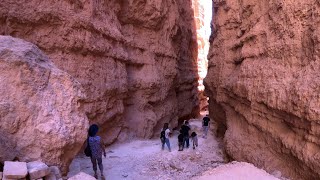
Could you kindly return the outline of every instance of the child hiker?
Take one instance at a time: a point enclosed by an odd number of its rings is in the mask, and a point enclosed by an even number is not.
[[[192,132],[191,135],[191,139],[193,143],[193,149],[195,149],[195,147],[198,147],[198,141],[197,134],[194,132]]]
[[[106,157],[106,153],[100,137],[101,136],[97,136],[97,133],[99,129],[97,125],[95,124],[94,124],[90,126],[88,133],[89,137],[88,136],[88,141],[91,152],[91,160],[93,167],[94,173],[94,177],[97,178],[97,162],[101,173],[101,178],[104,178],[103,170],[102,157],[102,152],[105,158]]]

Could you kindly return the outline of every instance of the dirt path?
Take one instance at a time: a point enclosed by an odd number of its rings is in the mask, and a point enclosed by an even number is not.
[[[215,137],[209,132],[207,139],[202,138],[201,123],[201,119],[190,121],[191,131],[197,132],[199,141],[199,147],[194,150],[192,147],[181,152],[178,149],[177,137],[178,133],[176,130],[170,140],[172,150],[170,153],[166,147],[162,152],[160,140],[159,138],[150,140],[136,140],[132,142],[123,144],[117,144],[107,148],[107,158],[103,158],[104,173],[107,180],[129,179],[136,180],[142,180],[159,179],[163,180],[180,179],[191,179],[191,177],[198,176],[204,172],[217,166],[224,163],[222,150],[219,148],[219,144]],[[91,175],[93,175],[92,165],[89,158],[81,156],[75,159],[70,166],[69,177],[81,171]]]

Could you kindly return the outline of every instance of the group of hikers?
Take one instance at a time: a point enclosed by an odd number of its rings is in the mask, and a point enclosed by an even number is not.
[[[183,151],[184,148],[189,148],[190,144],[190,131],[191,129],[188,120],[185,120],[180,129],[178,137],[178,141],[179,149],[178,151]],[[160,137],[162,145],[162,149],[163,151],[166,144],[170,152],[171,152],[170,140],[169,139],[171,132],[169,128],[169,124],[167,123],[165,123],[163,128],[160,134]],[[202,122],[203,134],[203,138],[207,138],[207,132],[208,134],[209,124],[210,119],[207,114],[203,119]],[[197,146],[198,148],[198,138],[197,133],[193,131],[191,134],[191,139],[193,147],[194,150]]]
[[[99,129],[98,125],[94,124],[89,127],[88,133],[87,144],[85,150],[85,155],[91,158],[91,160],[93,167],[94,172],[94,176],[96,179],[98,178],[97,173],[97,166],[98,164],[101,174],[101,178],[104,179],[102,159],[102,154],[105,158],[106,156],[106,152],[100,136],[97,135]],[[189,133],[191,129],[188,121],[186,119],[180,129],[180,134],[178,135],[179,149],[178,151],[183,151],[184,147],[189,148],[189,140],[190,138]],[[164,149],[165,143],[171,153],[170,141],[169,138],[171,134],[168,123],[165,123],[160,135],[160,137],[162,145],[162,150],[165,150]],[[210,119],[207,114],[203,119],[202,123],[203,133],[203,138],[206,138],[208,132]],[[192,132],[191,134],[191,138],[193,145],[193,149],[195,149],[198,145],[198,140],[196,132]]]

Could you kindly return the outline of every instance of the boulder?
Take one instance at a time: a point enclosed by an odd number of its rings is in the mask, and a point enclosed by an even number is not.
[[[56,180],[61,178],[62,177],[59,169],[57,166],[51,166],[50,168],[49,166],[50,173],[46,176],[45,177],[46,180]]]
[[[57,180],[57,178],[51,171],[47,176],[46,175],[44,179],[47,180]]]
[[[28,175],[27,166],[25,162],[17,162],[5,161],[4,164],[4,168],[3,175],[4,179],[19,179],[24,178]]]
[[[8,36],[0,36],[0,131],[0,136],[4,143],[0,146],[1,160],[12,160],[15,158],[27,162],[37,160],[41,160],[49,165],[57,165],[65,172],[69,164],[80,149],[86,137],[86,130],[88,127],[88,120],[81,106],[81,101],[85,96],[79,83],[67,73],[58,69],[38,47],[26,41]]]
[[[82,172],[79,173],[74,176],[70,178],[67,179],[69,180],[96,180],[96,178],[94,178],[94,177]]]
[[[27,167],[30,179],[33,180],[41,178],[46,176],[50,174],[51,171],[50,170],[48,166],[44,163],[40,161],[35,161],[27,163]]]

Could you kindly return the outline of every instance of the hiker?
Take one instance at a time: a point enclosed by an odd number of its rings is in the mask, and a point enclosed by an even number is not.
[[[183,144],[184,148],[186,145],[186,148],[189,148],[189,130],[190,132],[189,122],[186,120],[185,120],[183,125],[181,127],[182,132],[184,139],[184,146]]]
[[[93,167],[94,173],[94,177],[97,178],[97,162],[101,173],[101,178],[104,178],[103,170],[102,157],[102,152],[105,158],[106,156],[106,152],[105,150],[100,136],[97,136],[97,131],[98,133],[99,127],[95,124],[94,124],[90,126],[88,132],[89,137],[88,138],[88,142],[91,152],[91,160]]]
[[[166,144],[169,150],[170,153],[171,151],[169,137],[170,131],[168,127],[169,124],[167,123],[165,123],[161,132],[160,138],[162,143],[162,150],[164,150],[164,145]]]
[[[193,145],[193,149],[195,149],[195,147],[198,147],[198,140],[196,132],[192,132],[191,134],[191,138]]]
[[[210,119],[208,115],[208,113],[203,119],[202,125],[203,127],[203,138],[206,138],[207,136],[208,131],[209,127],[209,123]]]
[[[182,130],[180,130],[180,134],[178,136],[178,140],[179,150],[177,151],[183,151],[183,148],[184,144],[183,146],[184,142],[184,137],[182,133]]]

